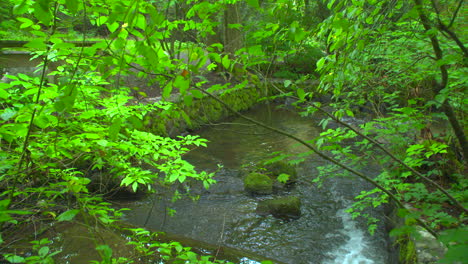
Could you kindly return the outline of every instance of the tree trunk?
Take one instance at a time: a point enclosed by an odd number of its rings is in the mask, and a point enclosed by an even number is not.
[[[447,98],[442,104],[442,110],[448,118],[455,135],[456,136],[462,150],[465,164],[468,164],[468,142],[464,131],[457,118],[450,103]],[[441,76],[440,84],[433,86],[434,96],[438,94],[447,87],[449,78],[448,70],[446,65],[440,65],[439,68]],[[421,0],[414,0],[418,11],[421,22],[426,31],[429,32],[433,29],[432,23],[429,18],[424,12],[423,5]],[[434,51],[435,57],[438,61],[443,60],[443,52],[439,41],[436,35],[430,33],[429,38],[431,43]]]
[[[240,28],[234,28],[229,25],[236,24],[241,24],[240,20],[240,16],[238,8],[238,4],[228,4],[225,10],[224,23],[224,51],[229,54],[232,54],[243,46],[243,36]]]

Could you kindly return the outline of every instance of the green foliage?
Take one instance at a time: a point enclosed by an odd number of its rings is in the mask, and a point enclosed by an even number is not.
[[[172,263],[197,263],[201,264],[224,263],[231,263],[220,260],[212,260],[212,257],[208,256],[201,256],[191,251],[191,247],[186,247],[178,242],[164,242],[158,241],[158,233],[153,233],[141,228],[130,228],[127,230],[132,231],[130,245],[134,245],[136,249],[142,257],[150,257],[154,255],[154,251],[157,250],[162,261]]]
[[[443,243],[449,247],[448,251],[444,258],[440,260],[440,263],[454,263],[466,261],[466,250],[468,247],[468,241],[467,239],[468,231],[466,227],[459,228],[449,229],[442,233],[440,239]]]
[[[50,247],[46,246],[52,242],[46,238],[39,240],[31,241],[33,251],[35,255],[29,256],[25,258],[17,255],[11,254],[6,254],[5,259],[11,263],[42,264],[51,264],[55,263],[53,257],[55,255],[60,253],[60,251],[50,252]]]
[[[284,67],[286,68],[293,69],[296,73],[301,74],[305,74],[316,75],[316,64],[324,55],[323,51],[319,47],[307,45],[305,45],[295,53],[287,56],[284,61]]]
[[[317,33],[327,48],[327,55],[317,61],[317,69],[321,74],[320,92],[332,95],[333,118],[343,121],[351,119],[362,110],[375,115],[364,124],[339,127],[327,130],[315,141],[319,147],[341,162],[359,170],[366,170],[370,165],[381,167],[381,172],[374,179],[379,186],[392,191],[396,198],[412,209],[407,211],[404,217],[414,220],[406,224],[411,225],[418,219],[423,221],[430,230],[450,229],[454,226],[464,226],[464,208],[458,208],[450,214],[451,206],[447,204],[449,198],[458,197],[458,202],[466,202],[457,188],[466,188],[466,183],[453,181],[463,169],[447,170],[445,163],[456,164],[460,162],[449,155],[453,150],[452,136],[433,133],[431,124],[442,116],[437,111],[447,111],[441,107],[444,102],[454,107],[460,124],[467,122],[462,118],[467,112],[460,104],[464,88],[460,85],[466,57],[457,41],[458,33],[457,25],[463,20],[454,2],[444,1],[436,5],[426,1],[343,1],[329,1],[328,7],[333,14],[318,27]],[[364,214],[366,208],[379,206],[388,202],[389,197],[378,188],[362,192],[356,197],[357,201],[348,211],[355,217],[363,216],[371,222],[370,231],[375,230],[375,220]],[[335,165],[321,166],[319,176],[315,181],[319,183],[326,177],[350,174],[346,172],[341,173]],[[440,25],[429,30],[421,17],[422,11],[429,17],[431,25]],[[442,26],[448,23],[452,26],[451,38],[445,38]],[[398,231],[400,235],[412,232],[410,226],[404,226]],[[445,183],[452,180],[452,186],[444,188],[434,182]],[[447,256],[457,255],[457,249],[449,249]],[[322,121],[324,128],[329,126],[331,120]],[[418,9],[417,2],[423,2],[423,11]],[[375,142],[385,148],[375,148]],[[440,42],[439,48],[433,45]]]
[[[206,188],[213,183],[212,174],[198,171],[182,157],[194,148],[206,146],[206,141],[195,136],[167,138],[165,129],[170,120],[184,119],[190,124],[190,116],[206,122],[207,116],[186,112],[183,103],[194,108],[210,100],[199,89],[210,85],[201,75],[211,69],[227,71],[226,83],[236,78],[237,84],[213,85],[206,90],[217,94],[236,110],[243,110],[260,96],[237,93],[243,89],[249,89],[248,82],[261,85],[260,79],[251,73],[285,78],[286,95],[298,96],[303,117],[317,112],[317,104],[306,104],[318,95],[330,95],[330,102],[323,102],[334,112],[321,121],[324,130],[317,139],[309,141],[334,160],[360,171],[376,166],[382,169],[374,179],[377,188],[361,192],[349,213],[367,218],[371,233],[376,227],[376,219],[365,213],[366,209],[388,203],[390,198],[382,189],[390,191],[398,201],[410,205],[412,210],[403,210],[408,224],[395,232],[412,233],[414,221],[420,220],[433,230],[447,230],[440,238],[449,248],[445,261],[459,260],[466,243],[457,232],[466,233],[464,213],[450,213],[454,202],[449,195],[466,204],[466,180],[462,180],[463,164],[455,158],[453,134],[439,135],[430,133],[431,123],[442,116],[436,111],[444,111],[446,103],[455,110],[453,118],[466,127],[466,55],[460,30],[464,23],[454,2],[440,1],[434,6],[428,1],[422,1],[422,7],[406,1],[299,1],[245,1],[255,13],[255,20],[229,26],[245,30],[246,46],[230,54],[223,53],[223,44],[205,41],[218,31],[226,7],[239,1],[129,1],[26,0],[6,2],[0,13],[0,37],[9,37],[13,28],[16,35],[28,37],[29,42],[24,46],[41,62],[37,76],[22,74],[5,76],[10,80],[0,84],[0,183],[0,223],[3,234],[14,232],[17,225],[31,223],[33,212],[52,222],[71,221],[80,216],[91,225],[99,223],[111,226],[123,213],[113,208],[96,192],[107,193],[123,189],[132,192],[162,190],[176,184],[190,185],[190,181],[201,181]],[[152,233],[136,229],[131,244],[145,257],[157,250],[163,259],[175,263],[211,263],[208,256],[199,256],[177,243],[158,243]],[[143,103],[130,96],[132,91],[145,96],[138,87],[127,87],[124,80],[133,76],[147,80],[147,84],[159,87],[162,100],[155,103]],[[49,241],[34,241],[32,256],[4,255],[10,262],[49,263],[57,252],[50,252]],[[352,175],[331,163],[319,168],[319,175],[312,181],[319,184],[328,177]],[[104,263],[125,263],[126,259],[116,257],[108,245],[97,245]],[[363,124],[342,127],[336,121],[352,120],[363,110],[376,115]],[[320,86],[316,89],[298,87],[315,74],[320,72]],[[84,42],[97,33],[102,36],[88,47],[66,42],[70,38],[77,38]],[[296,173],[288,170],[274,174],[280,182],[292,181]],[[263,174],[263,190],[270,191],[272,179]],[[311,151],[296,155],[292,161],[298,163],[310,155]],[[434,28],[429,30],[420,17],[424,11]],[[221,105],[207,104],[207,111],[220,113]],[[176,92],[181,93],[180,103],[173,103],[171,97]],[[240,94],[233,99],[226,99],[223,94]],[[434,46],[435,38],[440,44],[441,55]],[[173,7],[181,7],[177,15],[170,12]],[[284,159],[287,155],[278,155],[272,162]],[[431,181],[441,182],[446,189],[434,185]],[[385,146],[385,150],[375,147],[375,142]]]
[[[157,115],[162,124],[175,116],[180,116],[180,109],[167,100],[145,105],[136,101],[130,94],[131,90],[123,81],[126,77],[136,74],[132,67],[138,67],[139,77],[146,77],[150,83],[158,83],[160,87],[169,87],[164,91],[167,98],[174,87],[184,94],[197,97],[199,92],[191,89],[191,81],[177,74],[179,69],[187,69],[186,62],[173,59],[164,51],[166,42],[170,41],[170,30],[177,30],[178,26],[184,24],[203,34],[211,24],[208,20],[201,23],[190,20],[168,22],[156,6],[144,1],[114,1],[103,3],[99,1],[20,1],[13,11],[21,31],[33,36],[25,46],[42,62],[39,66],[39,76],[29,76],[25,74],[9,75],[9,82],[0,84],[0,97],[2,101],[0,108],[0,142],[1,178],[0,187],[3,198],[0,203],[0,222],[3,234],[12,234],[18,224],[29,224],[32,212],[38,212],[45,221],[73,221],[77,216],[86,219],[87,223],[99,223],[109,226],[121,217],[123,210],[115,210],[96,192],[107,193],[126,188],[134,192],[142,190],[156,191],[178,183],[188,183],[193,180],[202,182],[207,189],[214,181],[211,173],[199,172],[182,157],[192,149],[206,146],[206,140],[190,135],[173,138],[164,137],[148,131],[146,124],[149,116]],[[65,28],[71,32],[74,18],[84,21],[81,25],[86,28],[88,22],[97,28],[107,27],[110,34],[89,46],[81,47],[65,41],[70,36],[62,33]],[[54,254],[42,241],[39,248],[36,244],[32,249],[38,253],[32,257],[5,255],[11,261],[31,263],[52,263]],[[125,259],[114,258],[112,250],[106,245],[101,245],[97,248],[103,258],[101,263],[127,263]],[[175,254],[189,259],[190,252],[185,248],[183,253],[176,248]],[[203,61],[189,67],[192,72],[198,72],[203,65]],[[188,44],[200,58],[201,45]],[[84,32],[78,36],[84,42],[90,33]],[[201,263],[207,263],[207,257],[197,256]],[[145,41],[130,41],[129,37],[145,39]],[[213,5],[213,12],[222,6]],[[201,2],[192,8],[201,8]],[[150,19],[159,23],[148,23]],[[227,59],[222,63],[226,64],[231,62]]]

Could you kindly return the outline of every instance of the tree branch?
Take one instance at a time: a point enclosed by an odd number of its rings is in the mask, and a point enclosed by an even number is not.
[[[407,164],[397,157],[381,144],[372,138],[369,137],[359,131],[348,124],[342,121],[326,111],[319,107],[315,105],[311,104],[311,106],[315,108],[324,113],[338,123],[342,125],[356,133],[356,134],[369,141],[389,156],[395,161],[419,177],[427,183],[433,186],[440,191],[446,195],[446,197],[450,199],[454,204],[456,206],[461,210],[467,214],[468,214],[468,210],[441,186],[435,182],[420,173],[413,168],[407,165]]]
[[[448,26],[448,28],[452,27],[453,24],[457,16],[459,11],[461,8],[463,4],[464,0],[460,0],[460,1],[456,9],[450,22]]]
[[[458,6],[453,16],[449,25],[448,26],[443,23],[440,17],[440,13],[434,0],[431,0],[432,5],[437,15],[437,20],[438,22],[436,26],[438,29],[448,34],[449,37],[445,36],[444,34],[445,37],[450,38],[456,42],[456,43],[462,51],[464,55],[465,59],[466,58],[468,57],[468,51],[466,47],[465,47],[463,43],[454,32],[449,29],[453,24],[455,20],[459,10],[463,2],[463,0],[460,1]]]
[[[463,152],[464,160],[465,164],[468,164],[468,141],[464,132],[459,123],[449,102],[445,99],[442,103],[442,110],[449,119],[451,125],[457,138],[461,148]],[[439,94],[441,90],[445,89],[448,83],[448,74],[447,65],[443,64],[439,66],[441,76],[441,83],[432,88],[435,94]],[[422,8],[422,0],[414,0],[421,22],[426,31],[427,32],[431,32],[432,29],[431,23],[429,19],[425,14]],[[436,35],[432,33],[430,33],[429,37],[437,60],[439,61],[443,59],[443,53],[440,44]]]
[[[200,91],[218,102],[231,112],[236,115],[250,122],[262,127],[270,130],[287,137],[292,139],[306,147],[311,150],[323,159],[330,162],[347,171],[370,183],[377,188],[387,195],[392,200],[396,203],[398,207],[402,209],[407,210],[401,202],[392,192],[388,190],[372,179],[348,166],[325,154],[321,152],[312,145],[301,139],[291,134],[284,131],[267,125],[254,119],[248,117],[238,112],[216,96],[198,87],[194,87],[195,89]],[[437,233],[424,222],[420,218],[415,218],[419,225],[425,229],[435,237],[438,237]]]
[[[372,138],[362,133],[357,129],[346,123],[342,121],[333,115],[329,113],[322,108],[314,104],[309,103],[307,104],[311,106],[322,112],[326,115],[331,118],[336,122],[356,133],[358,135],[367,140],[380,149],[395,161],[419,177],[427,183],[433,186],[437,189],[441,191],[447,198],[453,202],[453,204],[466,214],[468,214],[468,210],[458,201],[451,195],[441,186],[406,164],[405,162],[398,158],[386,148],[381,144]],[[453,111],[451,116],[455,117]],[[297,97],[292,97],[297,99]]]

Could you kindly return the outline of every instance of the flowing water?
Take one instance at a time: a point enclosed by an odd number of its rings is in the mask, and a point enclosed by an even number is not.
[[[145,200],[124,205],[133,209],[126,216],[126,220],[133,224],[173,233],[214,244],[247,250],[285,263],[298,264],[316,263],[337,264],[387,264],[396,263],[390,253],[387,234],[384,227],[379,227],[373,236],[368,233],[366,223],[362,220],[354,220],[345,211],[352,203],[353,199],[361,190],[372,188],[357,178],[333,178],[324,182],[320,189],[310,181],[317,175],[317,167],[326,163],[318,157],[310,154],[298,168],[299,182],[292,188],[278,191],[271,195],[254,197],[244,193],[242,180],[245,175],[245,167],[253,166],[277,150],[293,154],[301,153],[307,150],[292,140],[248,123],[240,119],[227,120],[231,124],[214,124],[196,133],[209,140],[208,148],[201,148],[193,151],[185,158],[200,169],[214,172],[219,164],[223,166],[216,174],[217,184],[208,190],[201,191],[200,199],[195,202],[189,199],[183,199],[173,203],[169,202],[170,198],[162,195],[155,195]],[[287,131],[303,139],[311,139],[319,134],[318,120],[302,118],[292,111],[285,109],[275,110],[267,105],[250,110],[247,114],[270,125]],[[294,195],[300,197],[302,214],[298,220],[286,221],[256,213],[256,207],[259,201],[285,195]],[[384,212],[380,209],[373,209],[369,213],[378,218],[384,219]],[[171,217],[166,212],[168,206],[177,212]],[[247,260],[243,263],[257,263]],[[373,174],[370,168],[367,174]]]
[[[345,211],[352,203],[353,198],[362,190],[372,188],[357,178],[333,178],[326,181],[320,189],[310,181],[317,176],[317,167],[326,163],[315,155],[310,155],[298,168],[299,181],[292,189],[277,191],[273,195],[253,197],[246,194],[243,188],[244,167],[252,167],[275,151],[297,154],[307,150],[292,140],[253,125],[239,119],[228,120],[232,124],[214,124],[196,133],[210,141],[208,148],[202,148],[192,151],[186,158],[200,170],[215,171],[219,164],[223,166],[216,174],[217,183],[207,191],[200,192],[200,199],[196,203],[186,198],[170,204],[170,197],[162,195],[155,195],[145,200],[136,202],[126,202],[123,206],[133,208],[126,216],[126,220],[134,224],[181,235],[217,245],[227,246],[253,252],[285,263],[298,264],[318,263],[331,264],[388,264],[397,263],[393,256],[385,227],[379,227],[374,236],[369,235],[365,221],[353,220]],[[274,110],[270,107],[262,106],[249,111],[248,115],[304,139],[311,139],[320,133],[317,119],[306,119],[287,109]],[[259,201],[285,195],[294,195],[300,197],[302,214],[298,220],[286,221],[267,216],[256,214],[256,208]],[[27,58],[0,57],[0,67],[11,67],[5,71],[9,73],[32,71],[33,67]],[[384,219],[384,212],[380,209],[373,209],[370,213],[377,218]],[[167,216],[167,206],[177,211],[173,217]],[[247,259],[242,263],[257,263]],[[370,169],[364,173],[373,174]],[[17,65],[13,62],[24,62]]]
[[[218,164],[223,166],[216,174],[215,179],[219,182],[207,191],[200,191],[200,198],[196,203],[186,198],[170,204],[170,197],[162,195],[155,195],[145,200],[136,202],[126,202],[123,206],[133,208],[126,216],[126,220],[134,224],[185,236],[217,245],[227,246],[253,252],[285,263],[298,264],[318,263],[331,264],[388,264],[397,263],[392,254],[385,228],[379,227],[374,236],[369,235],[365,221],[352,219],[345,211],[352,203],[353,198],[362,190],[372,188],[357,178],[329,178],[320,189],[310,181],[317,176],[317,167],[326,163],[315,155],[310,155],[298,168],[299,181],[292,189],[276,191],[273,195],[253,197],[246,194],[243,188],[243,179],[246,169],[254,166],[277,150],[292,154],[301,153],[308,150],[290,139],[253,125],[241,119],[228,120],[229,124],[214,124],[196,133],[209,140],[208,148],[200,148],[189,153],[186,158],[200,170],[217,171]],[[247,112],[247,115],[306,140],[317,136],[320,131],[317,119],[306,119],[287,109],[274,110],[273,107],[261,106]],[[298,220],[286,221],[267,216],[256,214],[256,208],[259,201],[286,195],[294,195],[300,197],[302,214]],[[33,71],[33,64],[21,54],[13,54],[0,60],[0,66],[10,67],[5,70],[9,73]],[[380,219],[384,219],[384,212],[380,209],[374,209],[368,213]],[[167,213],[167,206],[177,211],[172,218]],[[257,263],[247,259],[242,263]],[[364,173],[373,174],[372,169]],[[18,66],[12,62],[19,62]]]

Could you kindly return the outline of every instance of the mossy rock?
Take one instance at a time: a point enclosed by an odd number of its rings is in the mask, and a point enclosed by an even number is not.
[[[297,174],[295,166],[288,163],[284,161],[279,161],[274,163],[268,164],[265,166],[268,172],[272,177],[277,178],[280,174],[285,174],[289,175],[289,178],[286,184],[291,184],[296,182],[297,180]]]
[[[263,215],[270,214],[277,218],[286,220],[293,219],[298,219],[301,215],[301,202],[299,198],[295,196],[289,196],[261,201],[258,205],[256,210],[258,214]]]
[[[253,173],[248,174],[248,175],[244,180],[244,187],[247,192],[254,194],[271,194],[273,191],[273,180],[269,177],[267,175],[253,172]]]
[[[397,243],[400,249],[399,254],[399,259],[400,263],[405,264],[413,264],[417,263],[416,249],[413,241],[410,237],[403,235],[397,240]]]

